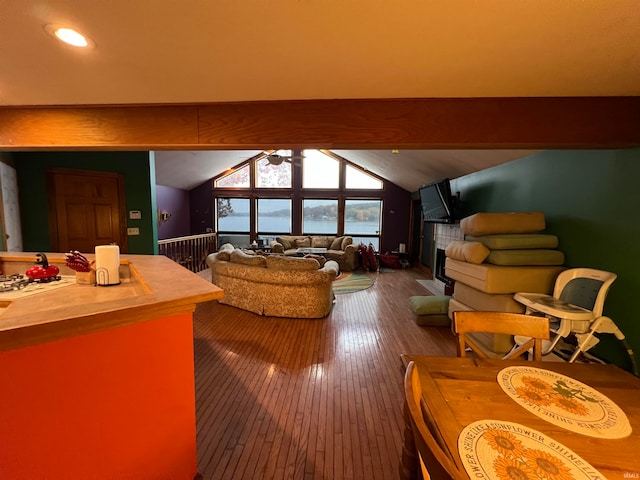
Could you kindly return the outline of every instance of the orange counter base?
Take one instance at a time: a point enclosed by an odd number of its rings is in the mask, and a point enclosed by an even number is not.
[[[192,314],[184,313],[20,349],[0,353],[0,477],[14,479],[56,478],[73,479],[109,479],[113,478],[191,480],[196,476],[196,438]]]

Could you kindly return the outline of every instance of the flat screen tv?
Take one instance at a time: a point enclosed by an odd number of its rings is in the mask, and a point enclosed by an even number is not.
[[[454,212],[454,207],[449,178],[438,182],[436,182],[420,187],[419,192],[424,221],[431,223],[455,223]]]

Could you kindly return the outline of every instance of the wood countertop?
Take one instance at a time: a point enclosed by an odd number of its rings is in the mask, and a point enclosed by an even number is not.
[[[222,289],[164,256],[121,254],[120,259],[120,273],[121,281],[120,285],[102,286],[74,284],[63,286],[24,297],[5,299],[0,292],[0,352],[34,345],[176,314],[194,311],[196,304],[218,299],[224,295]],[[18,252],[0,252],[3,274],[25,273],[27,269],[35,264],[36,253]],[[76,274],[65,265],[64,253],[46,253],[49,264],[60,267],[60,276]],[[95,255],[85,255],[91,260]]]

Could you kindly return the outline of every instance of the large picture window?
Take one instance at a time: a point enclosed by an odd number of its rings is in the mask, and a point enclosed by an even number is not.
[[[377,189],[379,190],[383,188],[383,184],[382,181],[371,175],[350,165],[347,165],[345,171],[345,189],[369,189],[373,190]]]
[[[303,202],[303,234],[325,234],[336,235],[338,230],[338,200],[333,199],[305,199]]]
[[[330,152],[310,150],[269,150],[213,180],[216,223],[219,244],[230,242],[237,246],[247,246],[255,240],[266,246],[279,235],[350,235],[357,242],[372,243],[378,251],[382,229],[382,201],[384,197],[384,183],[382,179],[349,163],[344,159]]]
[[[257,161],[256,162],[256,188],[292,188],[292,165],[290,161],[284,160],[280,163],[271,163],[267,157]],[[291,155],[289,151],[288,155]]]
[[[250,188],[250,167],[248,163],[223,176],[215,180],[214,185],[218,188]]]
[[[318,150],[305,150],[302,165],[302,185],[304,189],[338,189],[339,185],[340,163],[337,159],[332,158]]]
[[[250,201],[246,198],[230,198],[216,198],[216,220],[219,245],[226,243],[232,243],[238,246],[248,245],[249,243],[251,229],[250,220]]]
[[[278,234],[288,234],[291,230],[292,226],[291,221],[291,199],[263,198],[257,199],[257,234],[261,237]]]
[[[382,201],[374,199],[347,199],[345,202],[345,226],[344,230],[345,234],[353,237],[355,241],[367,244],[372,243],[375,249],[379,251],[379,238],[381,230],[382,210]]]

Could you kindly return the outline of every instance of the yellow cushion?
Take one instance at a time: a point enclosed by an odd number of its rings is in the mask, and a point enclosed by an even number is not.
[[[412,296],[409,300],[412,311],[417,315],[447,314],[450,296],[439,295],[437,296]]]
[[[460,227],[463,233],[467,235],[479,236],[486,235],[512,233],[532,233],[539,232],[545,229],[545,217],[543,212],[511,212],[509,213],[479,213],[463,218],[460,222]]]
[[[532,233],[528,234],[501,234],[478,236],[466,235],[464,240],[479,242],[483,244],[491,250],[518,249],[554,249],[558,247],[558,236],[549,234],[539,234]]]
[[[480,264],[490,255],[490,250],[484,245],[482,243],[465,241],[454,240],[448,244],[445,250],[445,256],[458,260],[476,264]]]
[[[493,250],[486,259],[486,263],[508,266],[537,265],[563,265],[564,261],[564,255],[562,251],[547,249],[517,249],[513,250]]]

